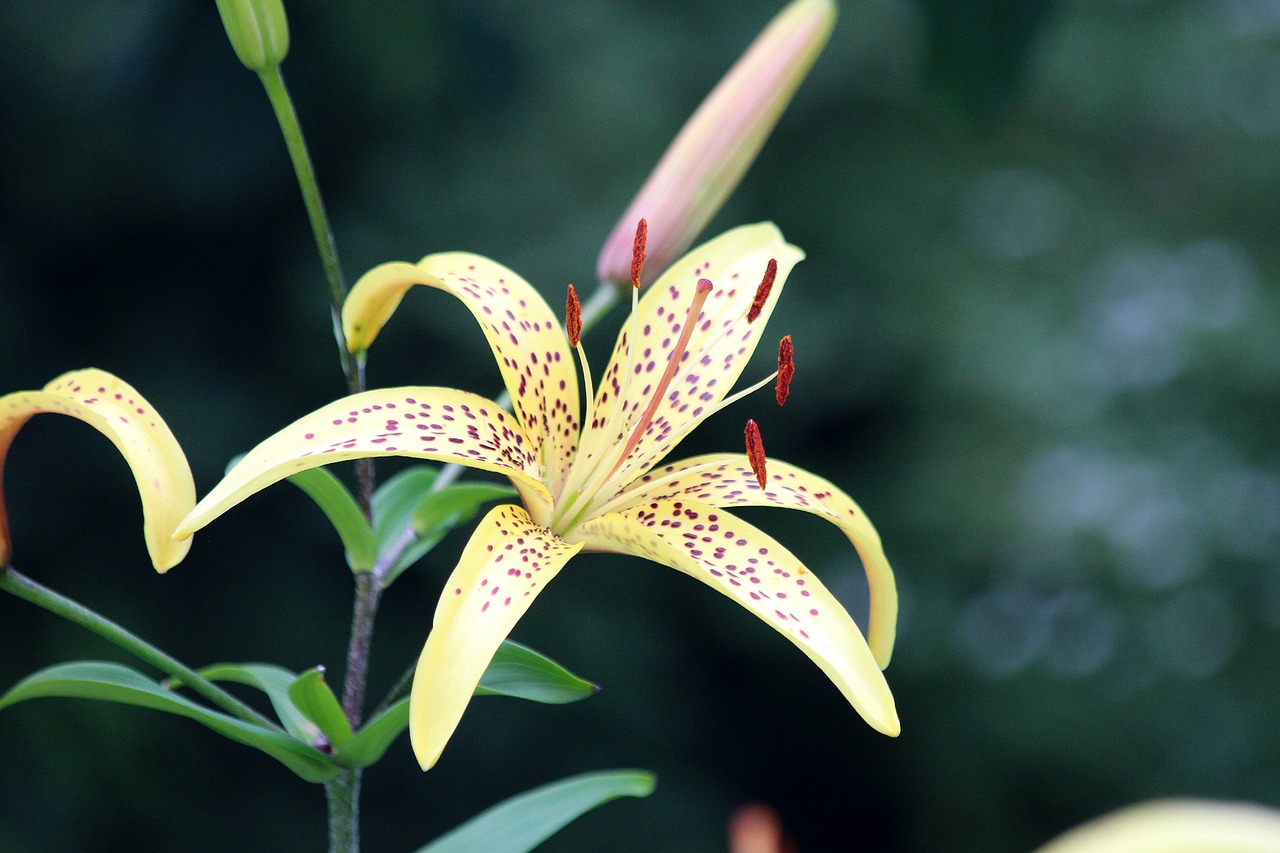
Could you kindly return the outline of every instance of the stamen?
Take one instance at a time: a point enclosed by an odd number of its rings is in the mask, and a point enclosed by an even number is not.
[[[770,259],[767,265],[765,273],[755,295],[753,302],[747,316],[748,323],[754,322],[760,314],[769,295],[775,280],[777,272],[777,259]]]
[[[745,425],[746,454],[751,467],[756,476],[757,482],[762,490],[766,488],[767,481],[766,470],[766,457],[759,428],[754,420],[749,419]]]
[[[570,283],[567,288],[566,309],[566,330],[571,345],[578,355],[584,384],[586,410],[584,414],[584,423],[591,423],[594,417],[594,389],[590,369],[580,339],[582,330],[581,305],[574,286]]]
[[[633,244],[633,256],[631,268],[631,282],[633,289],[639,290],[641,286],[641,275],[644,261],[647,238],[647,220],[641,217],[637,227]]]
[[[566,312],[566,321],[565,325],[570,345],[575,348],[579,345],[582,328],[581,311],[581,303],[571,282],[567,289]]]
[[[780,406],[784,404],[789,394],[789,387],[795,373],[795,368],[793,354],[793,346],[791,336],[787,335],[782,338],[779,346],[776,391],[776,399]]]

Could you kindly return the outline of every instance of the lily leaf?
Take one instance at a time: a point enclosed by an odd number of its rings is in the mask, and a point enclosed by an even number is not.
[[[380,545],[388,535],[403,528],[412,515],[413,509],[425,494],[429,493],[439,472],[439,467],[427,465],[414,465],[399,472],[382,483],[374,493],[373,500],[374,530]]]
[[[336,750],[352,738],[352,729],[335,696],[325,681],[323,668],[318,667],[307,671],[297,678],[288,689],[288,696],[303,715],[317,726]]]
[[[547,704],[564,704],[589,697],[599,691],[599,687],[575,675],[553,660],[522,644],[506,640],[500,647],[482,677],[474,695],[504,695]]]
[[[230,739],[256,748],[276,759],[306,781],[325,782],[338,775],[343,769],[323,753],[288,735],[252,724],[198,704],[168,689],[130,668],[110,662],[83,661],[56,665],[37,672],[16,685],[0,698],[0,709],[31,699],[45,697],[91,698],[156,709],[191,719]]]
[[[343,542],[348,563],[353,572],[367,572],[373,568],[377,547],[377,543],[373,531],[354,497],[344,484],[326,467],[307,469],[291,475],[288,479],[310,497],[323,511]]]
[[[321,733],[320,728],[310,720],[295,706],[288,693],[289,688],[298,678],[298,674],[277,665],[261,663],[220,663],[207,666],[197,670],[200,675],[212,681],[232,682],[261,690],[270,701],[280,722],[289,733],[305,743],[313,744]],[[176,679],[170,678],[162,682],[163,686],[170,687],[181,683]]]
[[[366,723],[363,727],[334,752],[334,760],[344,766],[357,768],[370,766],[380,760],[390,746],[408,726],[409,716],[409,699],[406,697],[395,702]]]
[[[473,695],[504,695],[549,704],[562,704],[586,698],[599,691],[597,686],[575,675],[556,662],[523,645],[507,640],[502,644]],[[371,720],[358,732],[335,751],[335,759],[344,766],[363,767],[377,762],[393,742],[407,727],[409,719],[409,699],[405,697],[397,701]]]
[[[388,586],[410,566],[436,546],[452,529],[470,520],[484,503],[494,500],[517,496],[516,490],[507,484],[487,483],[458,483],[436,491],[431,491],[439,469],[429,466],[413,466],[387,481],[374,496],[375,534],[379,555],[393,548],[403,549],[388,570],[385,582]]]
[[[602,804],[623,796],[646,797],[652,792],[657,782],[652,773],[638,770],[614,770],[582,774],[545,785],[515,796],[489,809],[417,851],[417,853],[527,853],[575,819]]]

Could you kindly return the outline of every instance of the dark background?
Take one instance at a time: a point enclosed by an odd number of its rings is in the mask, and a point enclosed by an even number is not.
[[[1084,819],[1144,797],[1183,794],[1280,802],[1275,680],[1280,660],[1280,458],[1277,453],[1280,13],[1264,0],[1082,0],[1075,2],[848,0],[828,48],[759,160],[708,232],[769,218],[810,255],[790,280],[770,330],[795,336],[799,374],[783,411],[763,392],[708,423],[681,451],[737,449],[746,417],[759,419],[771,454],[824,473],[854,495],[877,523],[897,572],[903,601],[897,656],[888,672],[904,727],[896,741],[869,730],[806,658],[764,625],[697,583],[639,560],[592,556],[573,562],[514,635],[605,686],[592,700],[559,709],[500,699],[476,701],[436,770],[419,773],[403,738],[365,780],[366,849],[406,852],[508,794],[583,770],[637,765],[660,775],[655,796],[608,805],[547,844],[545,850],[721,851],[724,820],[737,805],[758,799],[776,806],[801,851],[1024,851]],[[66,369],[97,365],[129,380],[166,416],[206,493],[230,457],[341,392],[323,281],[283,145],[258,81],[235,61],[210,2],[17,0],[0,5],[0,390],[35,389]],[[556,300],[569,280],[588,290],[598,246],[680,123],[775,10],[779,0],[588,2],[291,3],[293,48],[285,67],[315,158],[349,278],[382,261],[462,248],[499,258]],[[188,560],[163,578],[150,569],[129,471],[103,437],[67,418],[37,418],[15,442],[5,472],[19,568],[104,612],[190,663],[254,659],[341,672],[351,591],[339,548],[318,511],[288,485],[267,490],[200,533]],[[97,703],[47,699],[0,712],[0,851],[323,850],[324,796],[267,758],[176,717]],[[499,377],[469,316],[443,296],[413,293],[372,353],[371,384],[450,384],[493,394]],[[390,590],[376,635],[373,694],[381,692],[417,654],[462,531]],[[42,666],[77,658],[120,658],[112,647],[19,600],[0,600],[0,689]],[[854,609],[865,597],[851,551],[836,530],[792,512],[750,515],[797,550]],[[589,338],[599,372],[618,317]]]

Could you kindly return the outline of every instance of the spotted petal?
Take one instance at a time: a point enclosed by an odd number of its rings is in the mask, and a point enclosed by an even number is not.
[[[711,454],[691,458],[653,470],[633,483],[614,505],[643,504],[658,499],[676,500],[689,498],[721,508],[731,506],[771,506],[801,510],[828,519],[846,534],[861,558],[870,589],[870,608],[867,641],[882,669],[889,664],[895,639],[898,602],[894,575],[885,556],[878,533],[857,504],[846,494],[826,479],[780,460],[768,459],[768,488],[762,490],[747,458],[739,454]]]
[[[83,420],[111,439],[127,461],[138,485],[144,512],[144,537],[156,571],[164,572],[184,559],[191,543],[174,541],[171,536],[178,523],[195,504],[195,489],[189,466],[183,451],[163,420],[138,392],[114,375],[95,368],[68,372],[49,383],[42,391],[19,392],[0,397],[0,471],[14,436],[34,414],[55,411]],[[10,558],[10,541],[2,491],[0,491],[0,565]]]
[[[514,418],[489,399],[455,389],[434,387],[400,387],[365,392],[335,401],[299,419],[250,451],[182,522],[175,535],[185,538],[252,494],[296,472],[339,461],[363,457],[402,456],[461,464],[506,475],[514,482],[528,505],[549,511],[549,495],[539,479],[540,467],[533,455],[529,439]]]
[[[798,559],[772,538],[728,512],[694,500],[656,500],[582,523],[565,537],[570,541],[582,542],[586,548],[638,555],[691,575],[735,600],[787,637],[811,658],[831,679],[862,717],[876,730],[896,736],[900,728],[892,696],[877,663],[856,624],[840,604]]]
[[[639,302],[632,321],[622,328],[612,359],[600,383],[592,423],[588,424],[582,441],[583,453],[590,457],[607,454],[612,446],[626,443],[632,429],[648,404],[678,341],[699,279],[710,279],[714,286],[698,317],[682,363],[630,458],[619,469],[612,481],[624,484],[664,457],[703,418],[728,395],[754,351],[789,272],[804,256],[801,250],[787,243],[772,222],[738,227],[692,250],[660,277]],[[755,323],[744,321],[770,259],[778,262],[776,282]]]
[[[457,725],[481,677],[499,646],[538,595],[582,545],[567,543],[533,521],[523,507],[504,505],[493,508],[474,532],[443,592],[435,614],[434,625],[418,662],[410,702],[410,736],[415,753],[424,770],[434,765]]]
[[[461,300],[478,321],[492,349],[518,417],[533,445],[532,452],[547,473],[544,479],[554,490],[562,480],[574,452],[580,427],[577,370],[557,315],[523,278],[501,264],[475,254],[450,252],[428,255],[417,264],[391,263],[380,265],[362,277],[348,295],[343,308],[343,324],[349,347],[354,351],[367,350],[410,286],[424,285],[444,290]]]

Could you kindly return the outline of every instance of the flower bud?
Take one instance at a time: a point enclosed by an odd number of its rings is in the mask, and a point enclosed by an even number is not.
[[[250,70],[261,73],[272,70],[283,61],[288,51],[289,43],[289,31],[282,0],[215,0],[227,35],[240,61]]]
[[[634,230],[640,218],[648,220],[648,263],[644,277],[647,284],[686,251],[751,165],[794,93],[827,43],[837,15],[834,0],[794,0],[771,21],[685,124],[605,242],[597,263],[597,278],[621,286],[629,280]]]

